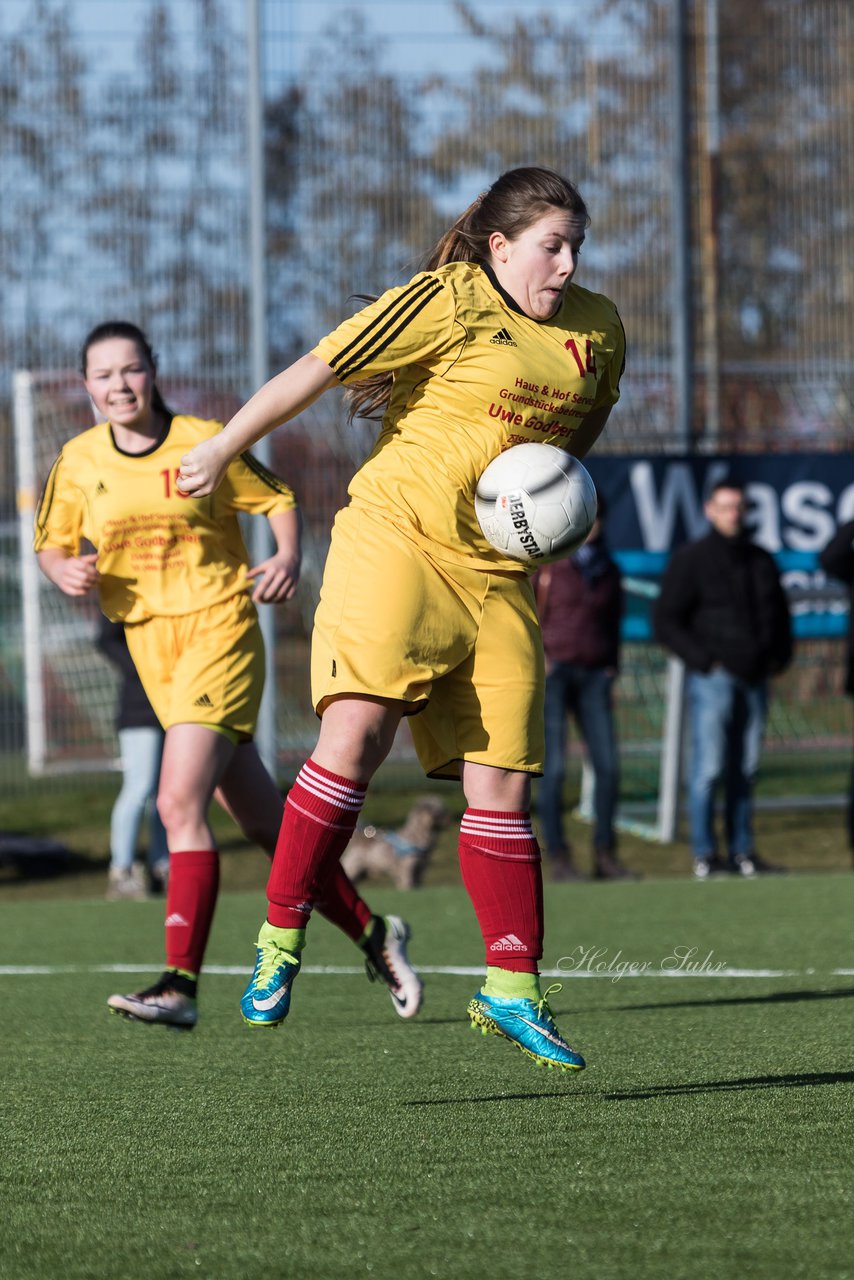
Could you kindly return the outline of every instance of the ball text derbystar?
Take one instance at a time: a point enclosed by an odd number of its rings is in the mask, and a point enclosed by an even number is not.
[[[519,534],[519,541],[529,552],[533,557],[542,556],[543,553],[530,530],[524,510],[524,505],[521,494],[512,494],[508,495],[509,505],[509,512],[513,526]]]

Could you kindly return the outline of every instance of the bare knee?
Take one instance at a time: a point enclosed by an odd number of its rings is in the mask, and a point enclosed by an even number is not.
[[[530,775],[522,772],[463,762],[461,766],[461,776],[464,793],[469,807],[502,812],[527,812],[530,808]]]
[[[347,697],[331,701],[323,711],[319,739],[312,757],[316,763],[354,781],[368,782],[390,751],[402,714],[403,704],[387,700]]]
[[[168,833],[180,830],[189,825],[196,825],[200,820],[204,820],[204,814],[200,812],[198,797],[161,783],[156,802],[158,813],[165,828]]]

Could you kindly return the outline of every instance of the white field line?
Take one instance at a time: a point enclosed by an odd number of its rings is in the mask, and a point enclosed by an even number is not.
[[[825,971],[808,968],[803,970],[781,969],[750,969],[729,967],[695,970],[645,968],[634,971],[627,966],[625,970],[617,968],[598,971],[582,970],[546,969],[540,971],[543,978],[616,980],[646,978],[726,978],[751,979],[818,976],[827,977],[854,977],[854,968],[837,968]],[[49,976],[68,974],[149,974],[162,970],[162,963],[156,961],[148,965],[128,964],[72,965],[0,965],[0,977]],[[484,967],[418,965],[418,972],[425,975],[483,977]],[[364,966],[340,966],[304,965],[300,973],[316,976],[364,976]],[[209,965],[204,968],[204,976],[248,976],[253,971],[250,966]]]

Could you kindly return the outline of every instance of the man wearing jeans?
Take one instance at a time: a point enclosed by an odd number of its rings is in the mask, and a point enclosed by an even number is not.
[[[541,624],[546,661],[544,775],[538,790],[538,813],[546,858],[553,880],[583,879],[573,862],[563,826],[562,795],[566,764],[566,729],[569,714],[576,720],[591,764],[594,781],[593,875],[598,879],[635,879],[635,875],[617,860],[614,821],[619,785],[619,763],[612,704],[612,690],[618,667],[622,605],[621,572],[607,550],[603,534],[604,505],[600,495],[597,518],[585,543],[574,554],[536,571],[533,581]]]
[[[838,579],[848,586],[850,595],[845,691],[854,698],[854,519],[840,526],[820,555],[820,564],[828,575]],[[851,775],[847,813],[847,824],[849,848],[854,861],[854,764]]]
[[[715,484],[703,509],[711,527],[707,535],[675,551],[667,568],[653,616],[657,640],[685,663],[691,738],[691,760],[688,789],[695,878],[706,879],[712,872],[726,869],[745,876],[777,870],[757,856],[753,836],[753,788],[767,712],[769,677],[784,671],[792,657],[792,634],[788,606],[773,557],[751,541],[744,528],[745,498],[742,486],[731,478]],[[723,784],[727,864],[718,859],[715,832],[715,801],[719,784]]]

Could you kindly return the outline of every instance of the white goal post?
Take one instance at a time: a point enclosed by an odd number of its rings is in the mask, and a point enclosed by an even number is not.
[[[79,379],[72,373],[40,374],[23,369],[15,372],[13,404],[21,595],[26,750],[28,770],[32,776],[116,769],[114,722],[117,681],[112,669],[96,648],[98,605],[92,600],[71,601],[41,575],[33,549],[33,524],[37,502],[50,468],[65,439],[92,422],[87,399],[79,387]]]
[[[29,772],[37,775],[44,772],[46,756],[46,736],[38,607],[39,571],[32,549],[33,526],[36,502],[36,479],[32,442],[34,435],[31,374],[27,371],[17,371],[14,376],[14,405],[13,409],[16,469],[16,490],[19,527],[19,558],[22,604],[22,628],[24,687],[25,733]]]

